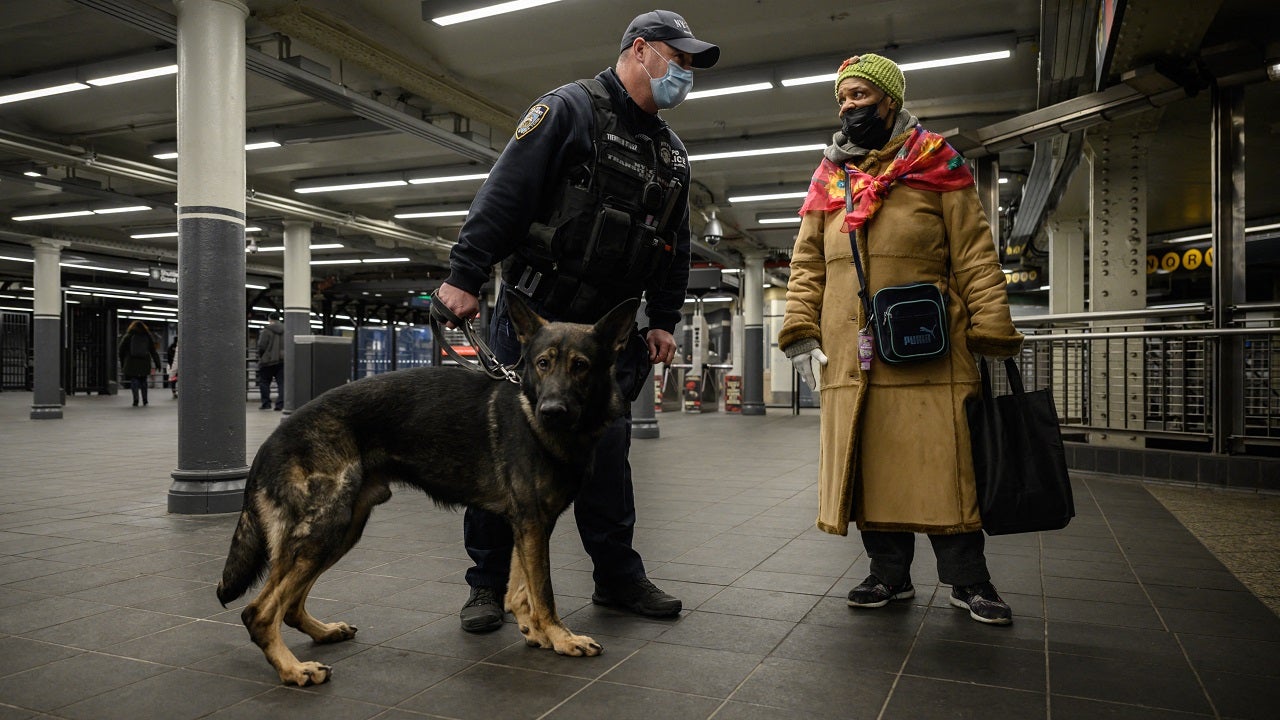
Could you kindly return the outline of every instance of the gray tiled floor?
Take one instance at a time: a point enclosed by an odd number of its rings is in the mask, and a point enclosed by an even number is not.
[[[1008,629],[981,626],[947,604],[948,587],[939,586],[927,543],[921,542],[914,575],[917,599],[876,611],[851,611],[843,596],[867,571],[859,541],[814,530],[817,416],[772,409],[767,417],[660,415],[662,438],[634,443],[640,525],[636,539],[654,579],[686,602],[681,618],[663,623],[626,616],[591,605],[590,566],[568,521],[557,531],[553,548],[558,606],[572,629],[592,635],[607,648],[600,658],[572,659],[524,647],[513,625],[483,637],[460,632],[455,613],[466,596],[460,517],[406,490],[376,512],[361,544],[317,584],[308,607],[321,618],[347,620],[361,629],[353,642],[321,646],[286,628],[294,652],[335,666],[334,680],[316,689],[283,688],[239,623],[238,607],[223,609],[212,596],[235,517],[167,515],[168,474],[175,467],[176,402],[158,390],[147,408],[135,409],[122,397],[71,397],[62,421],[29,421],[29,393],[0,393],[0,720],[35,717],[100,718],[638,718],[742,720],[773,718],[1271,718],[1280,703],[1280,622],[1140,483],[1077,476],[1077,519],[1061,533],[989,539],[988,552],[996,582],[1018,616]],[[281,416],[248,406],[248,456]]]

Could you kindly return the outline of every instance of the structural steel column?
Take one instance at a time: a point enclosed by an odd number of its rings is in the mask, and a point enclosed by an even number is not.
[[[239,511],[248,470],[245,461],[246,421],[246,324],[244,236],[245,218],[245,22],[249,9],[237,0],[176,0],[178,40],[178,217],[179,321],[183,338],[182,365],[184,390],[179,397],[178,430],[178,464],[168,496],[168,511],[187,515]]]
[[[766,407],[763,391],[764,353],[765,346],[763,320],[764,253],[749,252],[744,255],[744,264],[741,280],[743,311],[743,382],[742,415],[765,415]]]
[[[30,419],[59,419],[63,417],[61,384],[61,348],[62,312],[59,259],[61,250],[69,242],[43,239],[30,243],[34,249],[34,282],[33,369],[34,373],[33,402],[30,414]],[[109,357],[115,362],[114,346]]]
[[[1046,226],[1049,242],[1049,314],[1083,313],[1085,309],[1085,265],[1084,258],[1086,219],[1077,217],[1051,220]]]
[[[1233,307],[1246,299],[1245,244],[1245,139],[1243,86],[1214,88],[1211,96],[1212,112],[1212,149],[1211,180],[1213,209],[1212,228],[1212,300],[1214,329],[1230,328],[1233,320]],[[1222,336],[1213,359],[1213,440],[1215,453],[1231,453],[1242,440],[1244,432],[1241,402],[1244,387],[1243,336]]]
[[[1089,310],[1093,312],[1143,309],[1146,305],[1146,238],[1147,234],[1146,155],[1153,136],[1151,119],[1116,122],[1104,131],[1088,135],[1090,169]],[[1142,437],[1124,432],[1127,427],[1144,427],[1144,358],[1142,340],[1100,341],[1091,345],[1090,364],[1091,397],[1090,424],[1107,428],[1107,432],[1091,434],[1092,443],[1116,446],[1143,446]]]
[[[300,394],[298,384],[302,374],[297,371],[296,336],[311,334],[310,319],[311,297],[310,248],[312,232],[311,221],[284,221],[284,318],[285,334],[284,359],[284,414],[288,415],[297,409],[296,398],[309,392]]]
[[[993,239],[998,252],[1001,245],[1001,225],[999,211],[999,163],[997,155],[990,155],[976,160],[976,184],[981,203],[991,227]]]

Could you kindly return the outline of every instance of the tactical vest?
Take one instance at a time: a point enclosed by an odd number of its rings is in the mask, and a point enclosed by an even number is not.
[[[617,118],[607,89],[596,79],[576,81],[588,94],[593,105],[592,157],[564,173],[552,199],[550,215],[531,224],[527,241],[505,264],[503,277],[507,284],[564,320],[590,322],[621,300],[640,295],[646,280],[667,271],[675,254],[676,227],[684,214],[675,207],[683,187],[672,166],[673,147],[665,130],[658,139],[629,132]]]

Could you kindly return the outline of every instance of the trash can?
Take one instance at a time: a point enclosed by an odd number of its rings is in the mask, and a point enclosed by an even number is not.
[[[297,335],[295,341],[296,382],[292,385],[298,394],[293,407],[298,408],[328,390],[346,383],[350,380],[351,360],[351,338],[335,336]]]

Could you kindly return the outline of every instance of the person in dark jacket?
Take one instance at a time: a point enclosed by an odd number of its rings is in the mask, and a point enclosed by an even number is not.
[[[161,370],[162,366],[156,347],[156,341],[146,325],[141,320],[134,320],[129,326],[118,347],[118,355],[122,369],[122,375],[129,383],[134,407],[138,406],[140,395],[143,407],[148,405],[148,392],[147,379],[153,366],[156,370]]]
[[[687,150],[657,112],[680,104],[692,86],[692,68],[709,68],[718,61],[719,47],[696,39],[682,16],[661,9],[637,16],[624,33],[616,65],[591,78],[562,86],[533,102],[477,195],[450,257],[450,275],[434,296],[461,319],[478,315],[478,295],[496,263],[503,262],[505,293],[500,293],[490,330],[492,348],[500,361],[512,365],[520,356],[518,340],[506,312],[505,292],[517,292],[537,313],[551,320],[593,323],[623,300],[644,295],[649,328],[637,331],[617,362],[618,385],[633,400],[654,363],[671,361],[676,347],[672,334],[680,320],[687,287],[690,244],[688,199],[689,169]],[[669,617],[679,614],[683,604],[648,580],[641,557],[631,546],[636,517],[629,461],[630,416],[620,418],[600,441],[588,476],[573,504],[581,541],[594,564],[594,602],[651,617]],[[511,530],[501,517],[469,508],[464,519],[464,544],[475,565],[465,574],[472,593],[459,615],[463,631],[484,632],[500,628],[512,546]]]
[[[270,387],[273,378],[276,384],[277,396],[274,407],[277,412],[283,410],[284,400],[283,390],[284,368],[283,352],[284,348],[284,329],[278,313],[272,313],[269,317],[269,324],[260,330],[257,343],[258,362],[257,377],[261,398],[260,409],[269,411],[272,407]]]

